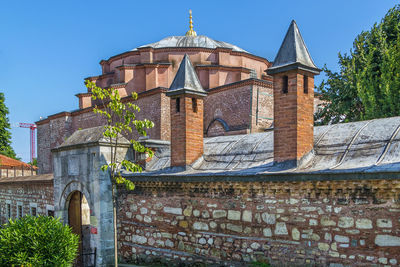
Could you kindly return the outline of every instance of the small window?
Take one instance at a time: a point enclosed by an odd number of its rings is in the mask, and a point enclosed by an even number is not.
[[[257,73],[255,69],[251,69],[250,72],[250,78],[258,79],[257,78]]]
[[[197,108],[198,110],[197,105],[197,99],[196,98],[192,98],[192,108],[194,113],[197,113]]]
[[[304,94],[308,94],[308,76],[304,75],[303,78],[303,84]]]
[[[288,76],[283,76],[282,81],[282,92],[283,94],[287,94],[288,92]]]
[[[176,112],[179,113],[180,111],[180,98],[176,98]]]
[[[32,216],[36,217],[37,215],[37,208],[35,207],[31,207],[31,216]]]
[[[6,206],[7,210],[6,213],[7,211],[7,218],[10,219],[11,217],[11,204],[7,204],[7,208]]]
[[[23,212],[22,205],[18,205],[17,208],[17,218],[21,218],[23,216]]]

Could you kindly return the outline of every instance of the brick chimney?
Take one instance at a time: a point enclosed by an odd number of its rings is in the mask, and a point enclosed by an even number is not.
[[[203,98],[208,94],[202,87],[188,55],[185,54],[175,77],[166,95],[171,98],[170,104],[171,124],[171,166],[186,166],[191,164],[203,155]]]
[[[313,131],[314,119],[313,115],[314,99],[314,75],[318,75],[321,71],[315,65],[309,53],[295,21],[293,19],[273,64],[266,72],[274,77],[274,164],[282,164],[287,167],[297,167],[306,156],[313,151],[314,136]]]

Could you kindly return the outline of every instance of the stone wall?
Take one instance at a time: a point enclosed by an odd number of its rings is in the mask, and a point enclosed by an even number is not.
[[[15,218],[19,215],[24,216],[28,214],[32,214],[32,208],[36,208],[36,215],[52,215],[54,211],[53,184],[53,180],[48,180],[22,181],[18,179],[14,179],[17,181],[0,181],[0,224],[6,223],[8,219],[8,205],[10,205],[11,211],[11,218]],[[18,206],[22,206],[22,214],[19,214]]]
[[[188,178],[194,182],[175,182],[165,177],[166,182],[160,182],[160,179],[144,178],[135,182],[136,186],[134,191],[120,193],[118,220],[120,256],[126,262],[174,261],[211,263],[230,262],[238,264],[245,262],[264,261],[275,264],[327,266],[337,264],[356,266],[365,266],[373,264],[395,266],[400,262],[400,256],[398,252],[400,248],[400,206],[398,199],[400,188],[400,180],[327,180],[322,177],[319,181],[275,182],[264,182],[260,177],[252,182],[244,182],[244,178],[230,180],[243,180],[230,183],[228,178],[202,180],[198,178]]]
[[[36,175],[36,170],[32,169],[23,168],[19,167],[15,167],[7,168],[0,167],[0,179],[3,177],[12,177],[29,176]]]

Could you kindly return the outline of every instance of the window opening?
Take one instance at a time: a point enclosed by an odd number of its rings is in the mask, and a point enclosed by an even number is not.
[[[7,204],[7,218],[11,218],[11,204]]]
[[[37,211],[36,207],[31,207],[31,216],[35,216],[33,217],[37,216]]]
[[[304,75],[303,78],[303,83],[304,93],[307,94],[308,94],[308,76]]]
[[[176,98],[176,112],[179,113],[180,111],[180,98]]]
[[[197,105],[197,99],[196,98],[192,98],[192,108],[194,113],[197,113],[197,108],[198,110]]]
[[[18,205],[17,208],[17,218],[21,218],[23,216],[22,211],[22,205]]]
[[[286,94],[288,93],[288,76],[283,76],[282,80],[283,84],[282,91],[285,95]]]

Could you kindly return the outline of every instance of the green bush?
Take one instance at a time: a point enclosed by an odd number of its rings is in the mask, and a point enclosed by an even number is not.
[[[76,257],[78,248],[79,237],[72,232],[70,226],[64,226],[59,220],[52,217],[42,216],[36,217],[26,216],[20,219],[11,220],[6,224],[0,227],[0,266],[62,266],[70,266]]]

